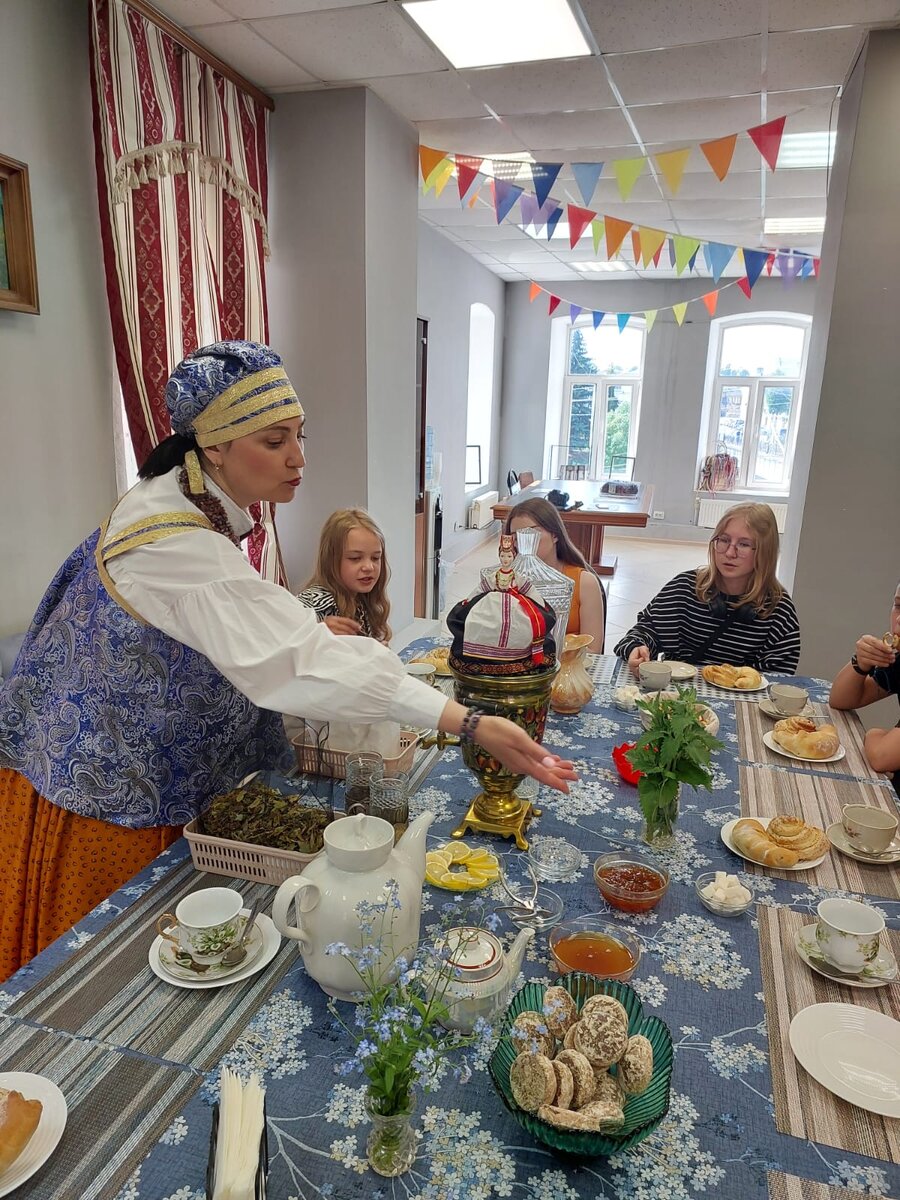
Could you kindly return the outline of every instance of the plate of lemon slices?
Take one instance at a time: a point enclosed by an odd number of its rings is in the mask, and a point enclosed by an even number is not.
[[[475,848],[462,841],[453,841],[426,853],[426,881],[437,887],[453,891],[479,890],[496,881],[499,876],[499,863],[496,855],[485,849]]]

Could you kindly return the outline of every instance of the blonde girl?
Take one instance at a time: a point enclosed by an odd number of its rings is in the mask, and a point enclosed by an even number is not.
[[[297,597],[302,603],[316,612],[318,618],[335,634],[368,636],[387,644],[392,633],[388,622],[390,606],[386,591],[390,576],[383,533],[369,514],[362,509],[352,508],[335,511],[326,521],[321,532],[315,572]]]

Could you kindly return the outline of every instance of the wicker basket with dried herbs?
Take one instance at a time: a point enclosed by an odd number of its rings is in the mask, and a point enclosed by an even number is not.
[[[200,820],[200,831],[209,836],[307,854],[318,853],[323,847],[323,831],[334,818],[333,809],[323,806],[312,796],[305,795],[298,789],[295,794],[287,793],[258,777],[214,800]]]

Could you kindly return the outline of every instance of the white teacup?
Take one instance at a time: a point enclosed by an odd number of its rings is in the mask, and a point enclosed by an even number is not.
[[[671,665],[663,661],[640,662],[639,669],[639,678],[641,690],[645,692],[654,692],[666,689],[671,680]]]
[[[816,931],[816,940],[826,960],[839,969],[849,972],[858,972],[878,957],[880,936],[885,927],[884,919],[871,907],[861,902],[842,898],[830,898],[820,902],[817,908],[818,921]]]
[[[406,665],[405,670],[406,674],[419,679],[423,682],[432,686],[435,684],[436,668],[433,664],[422,662],[414,662]]]
[[[896,835],[898,827],[898,818],[887,811],[876,807],[862,804],[845,805],[842,810],[842,825],[848,841],[857,848],[872,853],[880,853],[886,850]]]
[[[180,900],[174,913],[164,913],[157,921],[158,932],[176,947],[179,953],[189,956],[198,964],[215,965],[220,963],[226,951],[237,942],[243,930],[244,921],[239,917],[244,903],[241,894],[232,888],[213,887],[196,891]]]
[[[786,716],[798,715],[804,711],[807,705],[809,697],[806,689],[794,685],[779,683],[774,683],[769,686],[769,699],[777,711]]]

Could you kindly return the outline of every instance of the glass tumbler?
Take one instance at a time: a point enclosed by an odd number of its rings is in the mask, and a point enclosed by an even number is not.
[[[394,838],[395,844],[409,825],[409,776],[401,773],[395,776],[373,780],[370,787],[370,800],[369,811],[370,815],[384,819],[394,826]]]
[[[370,810],[370,789],[373,782],[382,779],[384,775],[384,761],[380,754],[373,752],[360,752],[347,755],[346,762],[345,810],[348,816],[363,813],[368,814]]]

